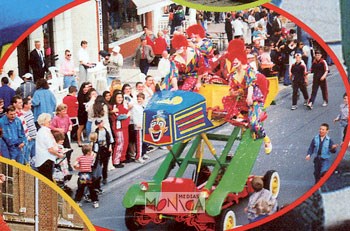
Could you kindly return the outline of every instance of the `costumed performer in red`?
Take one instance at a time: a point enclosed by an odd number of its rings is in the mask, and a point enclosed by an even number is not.
[[[239,117],[248,112],[248,118],[249,126],[253,134],[252,133],[254,139],[258,139],[263,138],[265,145],[265,153],[268,154],[272,151],[272,144],[263,127],[262,121],[263,110],[265,97],[257,84],[257,75],[253,68],[248,65],[247,59],[247,55],[245,51],[245,46],[243,40],[235,39],[230,41],[227,51],[225,68],[227,68],[230,88],[230,95],[223,99],[224,107],[227,112],[234,111],[232,109],[233,105],[244,105],[239,110],[239,115],[228,114],[231,117]]]
[[[198,90],[201,85],[201,80],[203,75],[206,74],[206,70],[203,58],[200,52],[197,48],[190,47],[187,39],[184,35],[178,34],[174,34],[172,41],[172,46],[176,51],[170,58],[171,68],[175,68],[169,72],[172,74],[167,78],[166,77],[164,81],[166,85],[166,89],[170,89],[169,85],[172,85],[172,90],[180,89],[186,91],[191,91]]]

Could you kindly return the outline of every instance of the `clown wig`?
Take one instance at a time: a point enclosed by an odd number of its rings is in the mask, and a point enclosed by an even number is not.
[[[243,64],[247,64],[247,55],[245,51],[245,45],[242,39],[235,39],[230,41],[228,46],[227,51],[226,58],[232,62],[236,58]]]
[[[206,35],[204,28],[200,25],[199,24],[195,24],[190,26],[189,26],[186,31],[186,32],[188,36],[188,37],[192,37],[193,35],[197,35],[201,38],[204,38]]]
[[[184,35],[178,34],[180,35],[174,35],[172,39],[172,42],[171,43],[173,48],[177,50],[181,48],[182,47],[186,47],[188,46],[188,42],[186,37]]]

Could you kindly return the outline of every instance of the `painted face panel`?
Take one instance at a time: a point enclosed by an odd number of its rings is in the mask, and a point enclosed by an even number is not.
[[[149,132],[151,136],[153,141],[155,142],[159,142],[163,136],[168,130],[167,124],[165,119],[161,117],[156,117],[150,122]]]

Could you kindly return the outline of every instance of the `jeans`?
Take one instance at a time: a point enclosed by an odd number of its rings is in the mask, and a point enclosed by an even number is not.
[[[92,121],[90,121],[88,120],[86,124],[86,135],[88,140],[89,138],[89,136],[91,132],[92,125]]]
[[[35,139],[33,139],[29,141],[26,141],[24,148],[24,160],[27,164],[29,162],[31,158],[35,156]]]
[[[320,179],[328,170],[330,166],[330,160],[328,159],[324,159],[319,156],[316,156],[314,159],[314,171],[315,183],[317,183]]]
[[[20,148],[12,146],[10,147],[8,147],[9,152],[10,156],[10,159],[13,160],[14,160],[19,163],[24,164],[24,155],[23,151]]]
[[[64,76],[64,85],[63,87],[64,89],[69,87],[72,86],[78,87],[77,84],[75,76]]]
[[[291,81],[289,77],[289,64],[284,64],[285,66],[284,82],[284,85],[291,85]]]

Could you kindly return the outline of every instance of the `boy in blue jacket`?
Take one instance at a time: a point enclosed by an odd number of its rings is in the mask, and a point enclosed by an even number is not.
[[[317,183],[322,176],[326,173],[330,166],[330,161],[331,153],[335,153],[338,146],[338,144],[334,144],[334,143],[331,138],[327,135],[329,130],[329,125],[326,123],[322,123],[319,129],[319,134],[315,136],[312,140],[310,145],[305,159],[308,161],[310,160],[312,155],[314,154],[316,155],[314,159],[314,171],[315,183]]]

